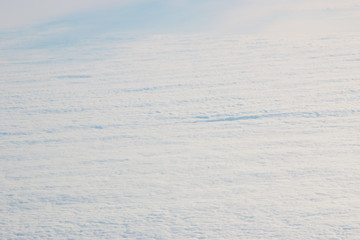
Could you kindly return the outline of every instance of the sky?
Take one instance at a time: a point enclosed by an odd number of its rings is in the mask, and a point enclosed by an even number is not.
[[[8,28],[42,23],[47,21],[51,21],[60,18],[73,14],[77,14],[101,8],[107,8],[115,6],[123,6],[135,2],[141,2],[134,0],[122,0],[118,1],[114,0],[50,0],[52,1],[44,0],[2,0],[0,3],[0,13],[1,19],[0,24],[0,28]]]
[[[305,33],[322,32],[326,33],[337,32],[357,32],[360,19],[360,3],[356,0],[255,0],[206,0],[106,0],[55,0],[51,1],[45,0],[2,0],[0,4],[0,30],[5,30],[36,25],[56,21],[72,20],[71,25],[77,27],[82,24],[101,25],[101,28],[122,31],[139,31],[143,29],[167,32],[186,31],[198,31],[202,30],[219,32],[240,33]]]

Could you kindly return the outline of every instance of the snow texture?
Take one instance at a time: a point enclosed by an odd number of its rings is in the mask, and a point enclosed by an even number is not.
[[[9,33],[0,37],[0,239],[358,239],[360,235],[360,104],[360,35],[337,35],[290,39],[271,37],[188,35],[114,36],[61,47],[32,44],[33,39],[14,40]]]

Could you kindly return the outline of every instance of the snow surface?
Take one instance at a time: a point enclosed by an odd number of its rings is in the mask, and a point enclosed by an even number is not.
[[[0,49],[0,239],[317,239],[358,239],[360,235],[360,106],[360,35],[339,35],[292,39],[269,37],[190,35],[115,36],[59,47],[51,41],[35,45],[32,39],[15,40],[9,35],[1,35]]]

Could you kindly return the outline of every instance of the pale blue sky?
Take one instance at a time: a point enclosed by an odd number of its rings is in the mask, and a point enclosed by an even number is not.
[[[0,25],[1,28],[17,27],[18,26],[35,24],[53,20],[72,14],[77,14],[93,10],[116,6],[122,6],[136,2],[142,2],[138,0],[70,0],[2,0],[0,3],[0,14],[1,18]]]
[[[145,29],[150,30],[166,31],[189,30],[195,31],[204,30],[226,32],[255,33],[270,33],[285,32],[289,33],[336,32],[351,32],[358,31],[358,25],[360,21],[360,3],[356,0],[236,0],[206,0],[103,0],[2,0],[0,4],[0,29],[8,29],[46,23],[47,22],[72,19],[77,19],[77,24],[84,23],[90,23],[101,28],[111,28],[115,26],[118,31],[141,30]]]

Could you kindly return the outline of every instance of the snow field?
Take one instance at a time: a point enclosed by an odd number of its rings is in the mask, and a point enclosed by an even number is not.
[[[360,193],[359,189],[360,117],[359,100],[360,52],[359,37],[355,35],[329,36],[319,38],[285,39],[238,36],[180,35],[160,35],[126,40],[119,38],[98,40],[79,46],[69,46],[64,49],[23,47],[18,43],[17,48],[9,48],[9,41],[0,46],[0,170],[0,239],[261,239],[356,239],[360,234]]]

